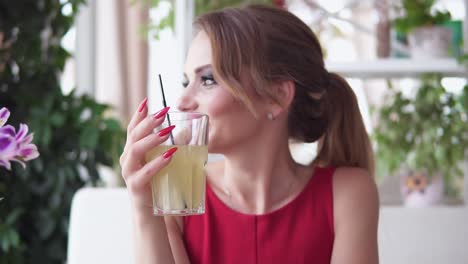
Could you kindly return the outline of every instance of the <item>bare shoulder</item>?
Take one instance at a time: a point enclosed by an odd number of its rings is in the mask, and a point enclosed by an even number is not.
[[[378,232],[379,210],[379,201],[377,189],[375,181],[372,175],[364,169],[351,167],[341,167],[336,169],[333,178],[333,206],[335,239],[333,248],[331,264],[344,263],[374,264],[379,262],[378,257]]]
[[[355,167],[341,167],[336,169],[333,179],[333,194],[334,204],[335,222],[348,218],[350,215],[354,215],[358,212],[362,214],[362,217],[374,217],[378,215],[379,207],[379,198],[376,183],[370,172],[364,169]]]
[[[366,169],[355,167],[340,167],[335,170],[335,173],[333,177],[334,187],[338,193],[344,192],[348,194],[352,192],[357,189],[372,189],[376,190],[376,185],[375,180],[371,174]]]

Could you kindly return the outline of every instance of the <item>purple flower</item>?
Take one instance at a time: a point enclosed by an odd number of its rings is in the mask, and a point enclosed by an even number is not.
[[[5,107],[4,107],[0,109],[0,127],[2,127],[7,121],[10,115],[10,114],[9,110]]]
[[[16,155],[17,148],[17,144],[14,138],[8,134],[4,134],[0,132],[0,166],[2,166],[8,169],[9,170],[11,170],[11,166],[10,161],[14,159]]]
[[[19,162],[25,167],[24,161],[28,161],[37,158],[39,155],[37,148],[34,144],[31,143],[33,139],[33,134],[27,134],[28,132],[28,126],[25,124],[20,124],[20,128],[18,132],[15,137],[15,139],[18,145],[18,147],[15,160]]]
[[[15,161],[20,163],[25,168],[25,162],[37,158],[39,155],[39,153],[36,146],[31,143],[33,138],[33,134],[28,134],[28,126],[25,124],[20,124],[17,134],[14,127],[10,125],[3,126],[6,122],[10,114],[10,113],[6,107],[0,109],[0,165],[11,171],[11,161]]]

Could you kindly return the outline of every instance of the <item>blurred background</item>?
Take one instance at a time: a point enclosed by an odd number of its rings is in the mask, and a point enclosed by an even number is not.
[[[150,113],[162,107],[158,73],[163,77],[168,105],[175,105],[182,88],[182,69],[192,34],[191,22],[198,15],[225,7],[253,3],[262,3],[287,9],[303,20],[317,35],[322,45],[328,70],[340,73],[348,79],[358,98],[360,109],[375,150],[377,166],[375,176],[378,183],[382,208],[394,210],[383,225],[398,233],[411,232],[403,227],[399,229],[392,221],[404,221],[406,215],[414,216],[408,226],[417,225],[420,238],[403,242],[395,235],[386,245],[399,242],[413,248],[414,255],[399,254],[414,263],[468,263],[468,258],[461,245],[453,245],[452,249],[438,248],[442,252],[429,262],[420,257],[419,253],[450,241],[467,242],[468,232],[466,206],[468,183],[464,179],[468,172],[467,152],[468,144],[468,98],[467,73],[468,53],[467,0],[455,0],[227,0],[20,0],[16,1],[0,0],[0,107],[7,107],[11,113],[8,123],[16,127],[21,123],[28,124],[40,153],[39,158],[28,162],[25,169],[15,162],[11,170],[0,167],[0,238],[0,263],[65,263],[77,263],[69,258],[70,212],[74,195],[81,188],[124,190],[117,161],[124,145],[126,124],[142,99],[148,96]],[[314,158],[316,145],[291,141],[291,149],[297,162],[307,163]],[[382,250],[382,263],[404,263],[391,261],[393,247]],[[438,242],[430,241],[432,246],[422,245],[426,233],[440,236]],[[432,225],[451,229],[444,232],[433,229],[427,218],[442,219]],[[436,262],[452,254],[457,261]],[[391,230],[379,233],[387,237]],[[213,154],[210,159],[221,158]]]

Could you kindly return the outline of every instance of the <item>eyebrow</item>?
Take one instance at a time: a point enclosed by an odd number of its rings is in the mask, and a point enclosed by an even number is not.
[[[194,70],[195,74],[197,74],[201,72],[202,71],[207,68],[212,67],[212,65],[210,64],[206,64],[198,67]],[[184,71],[183,76],[184,74],[184,78],[188,79],[187,75]]]
[[[195,74],[197,74],[207,68],[212,67],[212,65],[210,64],[205,64],[207,65],[203,65],[198,67],[194,70]],[[186,76],[186,73],[184,73],[184,76]]]
[[[203,65],[196,68],[194,72],[197,74],[201,71],[212,66],[211,64],[205,64],[207,65]]]

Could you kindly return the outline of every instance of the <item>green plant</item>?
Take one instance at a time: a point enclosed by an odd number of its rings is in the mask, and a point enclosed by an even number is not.
[[[396,7],[397,11],[404,11],[404,15],[395,19],[393,23],[396,30],[401,33],[406,34],[412,31],[413,29],[424,26],[440,25],[450,20],[451,16],[450,12],[446,11],[435,11],[435,13],[431,12],[431,8],[433,7],[435,0],[402,0],[402,5]]]
[[[461,53],[463,54],[459,54],[461,55],[457,57],[457,62],[461,65],[465,65],[463,66],[468,67],[468,54],[466,53]]]
[[[239,6],[245,4],[274,4],[278,6],[284,6],[284,0],[193,0],[195,8],[195,17],[205,13],[212,11],[218,10],[226,7],[233,6]],[[157,22],[151,23],[149,26],[149,30],[153,30],[155,39],[159,37],[159,32],[166,28],[174,28],[175,19],[174,6],[174,0],[139,0],[142,1],[150,1],[150,5],[153,7],[157,7],[161,4],[168,4],[170,7],[169,11],[166,16],[162,18]]]
[[[0,93],[0,106],[8,107],[12,113],[9,122],[16,127],[20,122],[26,122],[34,133],[34,141],[41,154],[39,158],[30,162],[25,169],[15,164],[10,171],[0,168],[0,197],[5,197],[0,203],[0,263],[64,263],[66,256],[68,225],[71,201],[75,191],[84,186],[98,185],[100,181],[97,167],[101,165],[114,166],[122,149],[125,133],[118,121],[105,116],[110,106],[95,102],[90,96],[78,96],[72,92],[66,96],[61,92],[59,76],[70,54],[61,47],[60,40],[73,24],[75,14],[84,0],[53,0],[35,1],[0,1]],[[61,12],[67,4],[73,12],[67,15]]]
[[[457,195],[453,185],[455,178],[463,176],[463,172],[460,168],[460,162],[465,159],[468,148],[468,128],[467,124],[468,102],[468,84],[458,96],[446,90],[441,84],[441,76],[437,75],[422,76],[422,83],[413,99],[405,97],[401,91],[392,91],[386,98],[385,103],[378,113],[378,125],[373,136],[377,144],[377,163],[378,173],[384,175],[392,174],[405,165],[415,169],[427,169],[430,175],[441,173],[446,183],[446,193],[450,195]]]

